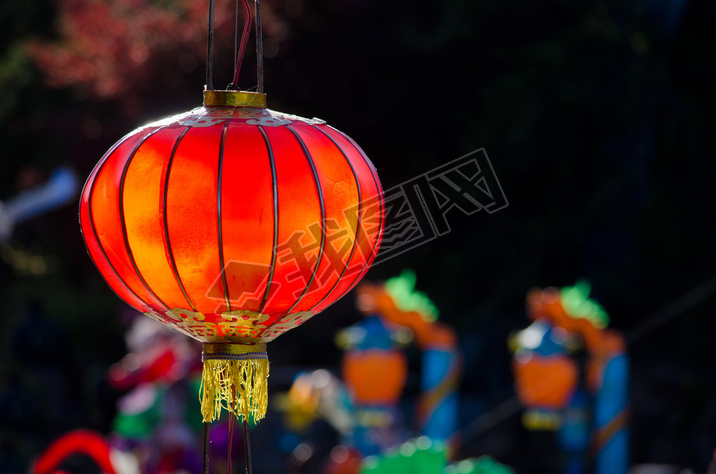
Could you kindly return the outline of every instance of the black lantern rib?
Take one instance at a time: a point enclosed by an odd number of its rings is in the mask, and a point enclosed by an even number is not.
[[[259,313],[263,312],[268,299],[272,284],[276,266],[278,241],[279,219],[278,196],[278,192],[276,168],[275,160],[269,138],[266,132],[262,126],[258,126],[264,140],[266,146],[271,169],[272,183],[273,215],[273,227],[274,231],[273,236],[272,255],[269,273],[265,292],[258,310]]]
[[[362,221],[362,208],[363,204],[362,199],[362,192],[359,179],[354,167],[344,150],[338,145],[334,139],[327,134],[318,126],[311,124],[312,127],[320,132],[328,138],[336,147],[339,150],[350,167],[357,187],[358,199],[358,211],[356,225],[356,230],[352,247],[343,269],[341,273],[331,289],[323,296],[324,297],[309,310],[312,311],[322,303],[336,288],[344,276],[356,250],[361,229]]]
[[[328,125],[326,125],[349,141],[361,155],[369,169],[373,178],[377,190],[380,190],[381,195],[379,200],[380,208],[380,214],[379,229],[382,229],[384,224],[384,194],[378,177],[371,162],[360,147],[356,143],[356,142],[344,133]],[[365,269],[357,274],[350,286],[340,295],[338,299],[340,298],[353,288],[357,283],[365,272]],[[371,255],[375,255],[377,247],[381,239],[381,235],[377,235],[371,251]]]
[[[138,268],[129,244],[126,224],[124,212],[124,190],[125,180],[128,169],[136,155],[140,147],[152,136],[167,127],[160,127],[142,139],[134,148],[124,166],[120,180],[119,193],[119,212],[123,238],[129,260],[132,266],[141,282],[147,290],[167,311],[170,309],[153,291],[146,282]]]
[[[171,266],[173,275],[184,296],[192,311],[196,312],[196,308],[187,293],[178,272],[178,270],[172,248],[168,230],[167,203],[167,199],[170,175],[174,159],[179,145],[191,127],[187,127],[178,138],[174,145],[168,161],[163,191],[162,204],[163,226],[165,241],[165,248],[167,252]]]
[[[219,158],[217,178],[217,211],[218,233],[218,240],[220,267],[221,277],[227,311],[231,311],[231,307],[226,277],[226,270],[225,265],[223,240],[222,219],[222,198],[221,200],[222,190],[223,160],[224,156],[225,141],[228,127],[228,122],[224,124],[222,132],[219,153]]]
[[[306,294],[311,286],[317,274],[320,264],[322,260],[325,246],[326,236],[326,227],[325,204],[322,188],[315,164],[312,157],[303,140],[291,125],[286,125],[286,127],[294,136],[300,145],[312,171],[318,194],[320,204],[321,216],[321,239],[319,252],[313,272],[310,279],[300,296],[286,312],[287,314],[292,312]]]
[[[94,221],[94,217],[92,211],[92,198],[97,179],[108,160],[117,148],[122,142],[122,141],[115,143],[115,146],[106,153],[104,158],[97,164],[91,184],[89,184],[88,197],[88,202],[87,207],[90,227],[91,227],[94,239],[104,259],[109,267],[122,285],[141,302],[147,304],[133,289],[128,286],[120,276],[108,257],[104,248],[99,239],[98,233]]]

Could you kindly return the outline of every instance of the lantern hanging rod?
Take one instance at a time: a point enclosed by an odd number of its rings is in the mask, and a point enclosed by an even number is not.
[[[264,90],[263,40],[262,39],[262,24],[260,0],[254,0],[255,6],[254,20],[256,28],[257,83],[257,92],[263,94]],[[210,91],[214,91],[213,78],[213,69],[214,57],[213,52],[214,34],[215,0],[209,0],[209,10],[207,52],[206,77],[206,90]],[[243,0],[246,10],[246,19],[242,36],[241,45],[235,59],[235,68],[233,81],[228,87],[238,89],[237,83],[243,57],[251,26],[251,14],[248,0]],[[238,23],[237,21],[235,34],[238,36]]]
[[[209,0],[209,8],[208,31],[207,47],[206,78],[206,84],[205,86],[206,90],[214,90],[213,83],[213,41],[214,7],[214,0]]]
[[[241,37],[240,46],[236,52],[236,44],[238,41],[238,21],[239,11],[238,0],[236,0],[236,15],[234,37],[235,35],[235,49],[234,72],[232,82],[227,86],[227,90],[239,90],[238,84],[240,72],[251,28],[252,21],[253,19],[249,0],[241,0],[244,6],[245,18],[243,30]]]
[[[264,93],[264,76],[263,53],[262,24],[260,0],[255,0],[255,11],[256,33],[257,70],[257,93]]]

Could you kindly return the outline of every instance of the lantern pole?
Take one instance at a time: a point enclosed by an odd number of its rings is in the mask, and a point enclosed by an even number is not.
[[[257,83],[257,93],[264,93],[264,72],[263,49],[261,8],[260,0],[255,0],[255,7],[254,18],[256,30],[256,53],[257,63],[256,67]],[[209,10],[207,48],[206,73],[206,83],[205,90],[210,91],[214,91],[213,80],[213,64],[214,60],[213,56],[214,30],[215,4],[215,0],[209,0]],[[238,53],[238,55],[235,50],[234,64],[235,70],[233,81],[227,89],[238,89],[238,78],[246,35],[246,31],[242,36],[242,46]],[[237,6],[237,16],[235,24],[235,41],[238,41],[238,4]],[[245,0],[247,19],[249,21],[251,14],[247,1],[249,0]],[[250,28],[251,24],[247,21],[245,28]]]
[[[244,446],[246,465],[246,474],[252,474],[251,446],[250,443],[248,424],[246,417],[245,416],[243,420],[244,438]]]
[[[257,93],[264,93],[264,75],[263,52],[262,27],[261,13],[260,0],[255,0],[255,11],[256,33],[256,44],[257,66]]]
[[[206,76],[206,90],[212,91],[214,90],[213,83],[213,47],[214,25],[214,0],[210,0],[209,5],[208,35],[207,44],[207,53]]]
[[[204,422],[204,434],[203,457],[203,463],[202,474],[209,474],[208,456],[209,448],[209,430],[210,422]]]
[[[235,420],[233,415],[229,417],[228,432],[228,449],[227,472],[228,474],[232,474],[232,457],[233,437]]]

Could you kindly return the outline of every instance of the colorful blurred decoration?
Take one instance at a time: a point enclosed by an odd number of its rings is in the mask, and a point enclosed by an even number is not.
[[[297,375],[285,397],[277,404],[285,413],[285,418],[288,428],[295,432],[302,432],[316,419],[323,418],[340,434],[345,437],[350,437],[355,427],[354,415],[355,411],[353,402],[344,385],[339,379],[325,369],[319,369],[312,372],[302,372]]]
[[[422,474],[443,472],[448,463],[449,449],[445,443],[437,441],[432,441],[427,437],[421,437],[417,439],[407,441],[376,456],[370,456],[364,459],[360,470],[360,474],[401,473]]]
[[[267,110],[263,84],[260,8],[256,3],[258,76],[257,92],[240,91],[236,85],[253,16],[245,1],[247,15],[233,82],[225,91],[212,89],[213,9],[210,13],[207,81],[203,107],[138,128],[115,144],[102,158],[87,180],[81,198],[80,221],[88,252],[110,287],[128,304],[152,318],[203,343],[202,413],[205,423],[218,419],[223,409],[243,418],[258,421],[266,415],[268,364],[265,344],[320,312],[351,289],[364,275],[378,251],[383,224],[383,194],[375,168],[360,148],[349,137],[318,119],[307,119]]]
[[[154,474],[179,471],[198,472],[201,467],[200,431],[201,419],[197,411],[191,409],[201,380],[201,366],[198,362],[199,344],[164,326],[155,324],[147,318],[138,315],[133,321],[125,337],[129,353],[109,370],[109,383],[116,389],[130,391],[118,401],[117,412],[109,438],[115,446],[141,453],[141,473]]]
[[[515,375],[515,387],[521,401],[528,408],[522,417],[525,425],[533,429],[556,429],[560,423],[557,412],[566,405],[576,390],[579,377],[578,368],[568,349],[568,335],[563,329],[553,326],[541,318],[516,335],[511,342],[514,353],[513,371]]]
[[[6,242],[12,234],[15,225],[19,223],[70,203],[78,191],[79,184],[75,173],[66,167],[59,167],[53,172],[45,183],[31,188],[5,201],[0,203],[0,242]]]
[[[407,375],[408,363],[405,354],[395,345],[390,332],[377,316],[368,316],[350,331],[350,335],[341,335],[343,348],[347,349],[342,359],[342,375],[350,389],[352,398],[356,404],[363,406],[394,406],[402,395]]]
[[[620,333],[607,327],[609,320],[605,311],[589,297],[590,287],[587,282],[578,282],[574,287],[537,289],[530,290],[527,295],[527,314],[534,322],[527,328],[512,336],[510,343],[514,352],[513,369],[517,394],[526,408],[523,417],[524,425],[530,429],[546,429],[558,431],[558,439],[565,454],[565,472],[572,474],[586,472],[590,448],[595,461],[596,473],[625,474],[629,468],[628,437],[629,398],[628,387],[628,360],[625,343]],[[580,373],[578,354],[582,349],[587,355],[584,373]]]
[[[516,472],[510,467],[500,463],[488,456],[483,456],[476,458],[471,458],[452,463],[445,468],[445,474],[513,474]]]
[[[419,445],[427,440],[433,450],[440,446],[440,471],[427,470],[423,472],[442,472],[448,458],[454,455],[457,438],[457,392],[461,363],[456,336],[450,327],[437,321],[438,311],[427,296],[415,290],[416,275],[408,270],[382,284],[365,282],[358,286],[356,304],[365,317],[358,323],[342,330],[336,336],[336,344],[345,351],[342,361],[342,380],[323,369],[298,375],[287,395],[281,399],[280,407],[285,413],[286,424],[292,431],[305,432],[313,421],[320,418],[328,422],[340,435],[340,443],[324,467],[324,473],[356,473],[355,458],[381,456],[405,442],[411,422],[406,420],[399,405],[408,375],[408,361],[404,350],[414,340],[422,352],[421,398],[416,411],[417,426],[423,436]]]
[[[363,459],[363,455],[356,449],[340,445],[332,448],[328,461],[323,465],[322,474],[355,474],[359,472]]]
[[[32,474],[64,472],[63,467],[69,472],[86,472],[81,467],[89,460],[107,473],[126,474],[153,474],[202,472],[201,414],[193,408],[201,379],[201,365],[197,357],[201,350],[200,343],[131,311],[132,321],[125,335],[128,353],[107,372],[110,387],[128,392],[119,399],[111,432],[105,436],[91,431],[81,430],[67,433],[54,440],[36,460]],[[226,420],[224,420],[211,426],[208,435],[210,452],[216,457],[211,465],[221,472],[226,472],[226,459],[222,459],[232,443],[234,447],[243,442],[239,436],[229,440]],[[84,460],[80,467],[77,462],[78,454]]]
[[[30,470],[31,474],[59,474],[65,472],[61,470],[62,464],[72,456],[80,454],[88,457],[105,474],[137,474],[141,472],[136,458],[112,447],[100,434],[87,430],[75,430],[60,437],[51,444],[33,464]]]
[[[402,417],[397,407],[398,402],[403,393],[408,371],[408,363],[405,355],[394,339],[395,331],[391,331],[377,315],[367,316],[359,323],[340,332],[336,341],[345,351],[342,360],[342,377],[353,408],[353,430],[347,444],[354,445],[364,456],[375,455],[404,440]]]
[[[431,440],[425,436],[410,440],[378,456],[372,456],[364,459],[359,474],[477,474],[514,474],[513,470],[487,456],[471,459],[462,460],[448,465],[449,447],[443,442]]]
[[[456,434],[458,405],[457,388],[461,371],[461,359],[455,333],[449,326],[437,320],[438,311],[427,296],[415,290],[416,277],[412,271],[404,271],[400,276],[390,279],[383,284],[363,283],[357,289],[357,307],[366,317],[359,326],[365,334],[358,344],[352,345],[358,350],[365,351],[371,346],[379,345],[373,335],[391,327],[398,342],[406,344],[405,328],[409,330],[422,355],[421,390],[422,394],[417,413],[419,431],[434,440],[448,440]],[[386,384],[391,385],[399,381],[402,389],[405,379],[405,369],[397,370],[394,362],[380,364],[381,370],[393,372],[380,375],[371,375]],[[360,380],[354,376],[351,380],[346,377],[346,383],[356,394],[363,390],[357,386]],[[366,359],[362,373],[372,372],[377,364]],[[353,363],[354,356],[350,350],[343,362]]]

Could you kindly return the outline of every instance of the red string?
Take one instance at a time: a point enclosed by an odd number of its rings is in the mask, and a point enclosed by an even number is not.
[[[229,420],[228,435],[228,464],[227,468],[228,474],[232,474],[232,447],[233,443],[234,421],[234,415],[230,414]]]
[[[236,68],[234,73],[234,77],[232,83],[237,86],[238,83],[239,75],[242,63],[243,58],[246,48],[248,42],[248,38],[251,31],[252,19],[252,15],[248,0],[243,0],[245,11],[245,18],[244,27],[242,35],[240,47],[236,64]]]

